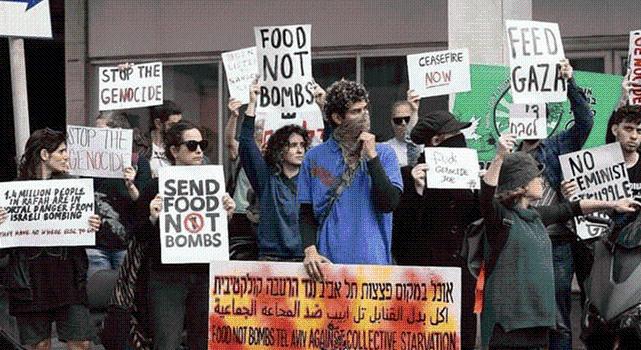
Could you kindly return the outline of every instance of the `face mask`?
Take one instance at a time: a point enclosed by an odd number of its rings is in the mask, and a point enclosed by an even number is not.
[[[438,145],[437,147],[450,147],[463,148],[467,147],[467,146],[464,134],[460,133],[447,139]]]

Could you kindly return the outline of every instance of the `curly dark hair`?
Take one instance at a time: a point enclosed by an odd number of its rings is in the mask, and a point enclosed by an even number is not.
[[[283,157],[288,150],[289,143],[289,139],[292,134],[299,134],[303,139],[306,151],[310,144],[310,139],[306,130],[299,126],[292,124],[283,127],[277,130],[268,140],[265,155],[265,161],[275,174],[282,174],[282,163]]]
[[[167,122],[167,121],[171,115],[182,114],[181,108],[174,102],[170,100],[164,100],[162,105],[150,107],[149,111],[150,119],[150,131],[155,130],[155,119],[159,119],[163,123]]]
[[[23,180],[37,179],[38,166],[41,164],[42,160],[40,156],[41,150],[44,149],[49,153],[53,153],[62,143],[66,144],[66,133],[46,128],[34,131],[29,138],[25,146],[25,151],[21,158],[19,165],[19,172],[18,179]]]
[[[625,105],[613,112],[608,122],[606,132],[605,143],[612,143],[616,141],[615,136],[611,133],[611,128],[613,125],[617,125],[623,122],[637,124],[641,123],[641,106],[635,105]]]
[[[183,141],[183,133],[188,130],[198,129],[202,136],[202,132],[198,126],[187,120],[182,120],[172,125],[164,134],[165,154],[166,156],[172,164],[175,164],[175,157],[171,154],[170,147],[173,146],[179,147]]]
[[[341,119],[349,109],[353,103],[361,101],[369,102],[368,92],[363,85],[356,82],[343,79],[335,82],[327,89],[326,99],[326,103],[324,107],[324,112],[325,116],[329,121],[332,127],[336,127],[337,126],[333,120],[332,116],[335,112]]]

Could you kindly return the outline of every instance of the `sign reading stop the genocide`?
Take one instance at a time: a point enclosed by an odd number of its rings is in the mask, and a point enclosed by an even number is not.
[[[163,85],[162,62],[152,62],[154,63],[137,64],[126,68],[114,67],[100,67],[99,72],[99,111],[114,110],[145,107],[151,106],[162,105],[163,101]]]

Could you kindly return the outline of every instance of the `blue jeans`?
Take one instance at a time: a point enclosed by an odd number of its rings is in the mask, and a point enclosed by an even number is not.
[[[126,250],[109,251],[97,248],[87,248],[86,251],[88,259],[89,264],[87,274],[87,279],[91,278],[95,273],[101,270],[117,270],[123,262],[126,254]]]
[[[572,350],[571,308],[571,286],[574,273],[574,266],[571,241],[556,241],[552,240],[553,259],[553,263],[555,279],[555,292],[557,308],[557,330],[550,333],[550,350]]]

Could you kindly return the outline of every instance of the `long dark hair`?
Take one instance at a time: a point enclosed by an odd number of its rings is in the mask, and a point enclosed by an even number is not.
[[[284,154],[287,152],[289,145],[289,139],[292,134],[299,134],[303,139],[306,151],[310,144],[310,140],[306,130],[299,126],[292,124],[283,127],[277,130],[268,140],[265,155],[265,161],[275,174],[280,174],[282,171],[282,162]]]
[[[171,146],[180,147],[183,141],[183,132],[189,130],[198,129],[202,136],[202,132],[199,127],[187,120],[182,120],[174,124],[164,133],[165,154],[172,164],[175,165],[175,159],[170,150]]]
[[[23,180],[28,180],[37,178],[38,167],[42,161],[40,154],[41,150],[44,149],[49,153],[53,153],[61,144],[66,143],[66,137],[65,133],[47,128],[37,130],[32,133],[26,144],[24,153],[21,158],[19,166],[19,174],[18,179]]]

